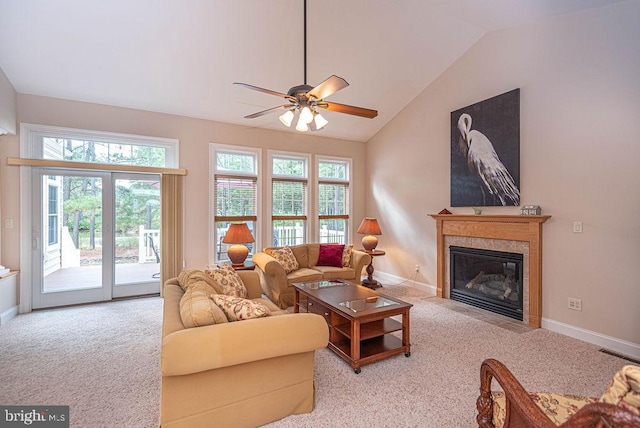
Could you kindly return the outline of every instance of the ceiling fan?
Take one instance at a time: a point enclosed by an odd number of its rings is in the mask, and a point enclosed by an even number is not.
[[[333,75],[314,87],[307,84],[307,53],[306,18],[307,0],[304,0],[304,84],[291,87],[286,94],[239,82],[234,82],[234,85],[284,98],[289,103],[245,116],[244,119],[253,119],[274,112],[285,110],[285,113],[280,116],[280,120],[285,126],[290,127],[296,114],[299,113],[296,128],[299,132],[316,131],[324,127],[328,122],[317,109],[321,109],[368,118],[375,118],[379,112],[374,110],[326,101],[325,98],[350,85],[343,78]]]

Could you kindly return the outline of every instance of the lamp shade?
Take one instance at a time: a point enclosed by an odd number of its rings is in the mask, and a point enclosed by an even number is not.
[[[241,244],[254,242],[254,239],[246,223],[231,223],[222,241],[223,243],[230,244],[234,244],[229,247],[227,251],[228,256],[233,266],[242,266],[247,258],[249,251],[247,247]]]
[[[246,223],[231,223],[228,229],[226,234],[223,239],[223,243],[232,244],[241,244],[254,242],[254,239]]]
[[[377,221],[377,219],[373,218],[364,218],[358,229],[357,234],[374,235],[382,235],[381,230]]]
[[[381,235],[382,233],[378,224],[377,220],[374,218],[364,218],[361,224],[358,229],[357,233],[367,235],[362,238],[362,242],[363,248],[367,251],[374,251],[378,243],[377,239],[374,235]]]

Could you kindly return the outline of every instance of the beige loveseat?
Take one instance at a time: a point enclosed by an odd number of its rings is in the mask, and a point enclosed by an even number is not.
[[[328,327],[322,316],[307,313],[289,314],[279,311],[275,305],[262,298],[258,274],[254,271],[238,272],[248,291],[248,299],[257,300],[265,304],[278,315],[185,329],[180,312],[180,301],[184,293],[175,277],[164,284],[164,310],[162,334],[161,363],[162,382],[160,427],[254,427],[271,422],[292,414],[312,412],[314,405],[314,352],[328,344]]]
[[[292,284],[296,282],[314,281],[324,279],[344,279],[360,284],[362,271],[371,261],[371,256],[363,251],[352,250],[349,265],[345,267],[323,266],[317,266],[320,250],[320,244],[304,244],[290,247],[300,268],[287,274],[284,268],[276,259],[265,252],[278,247],[267,247],[261,252],[254,254],[253,261],[257,266],[263,292],[282,309],[294,305],[294,292]]]

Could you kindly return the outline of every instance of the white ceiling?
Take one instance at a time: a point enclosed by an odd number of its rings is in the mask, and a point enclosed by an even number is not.
[[[232,82],[242,82],[284,93],[291,87],[303,83],[303,0],[0,0],[0,66],[18,92],[175,114],[243,125],[284,130],[277,113],[250,120],[242,116],[283,104],[283,99],[234,86]],[[315,86],[333,73],[345,79],[351,84],[327,100],[378,110],[379,116],[373,120],[332,112],[324,113],[330,124],[318,134],[330,137],[367,141],[479,39],[487,32],[551,18],[558,15],[606,5],[620,0],[308,0],[307,14],[308,60],[308,84]]]

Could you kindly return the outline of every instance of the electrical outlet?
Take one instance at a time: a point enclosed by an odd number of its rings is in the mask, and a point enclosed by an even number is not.
[[[581,299],[573,298],[569,298],[568,301],[568,308],[574,310],[581,311]]]
[[[6,229],[12,229],[13,227],[13,220],[11,219],[6,219],[4,224]]]
[[[583,225],[581,221],[577,221],[573,223],[573,232],[576,233],[582,233],[583,231]]]
[[[417,273],[418,273],[420,269],[420,265],[418,264],[416,264],[414,268],[414,272]]]

